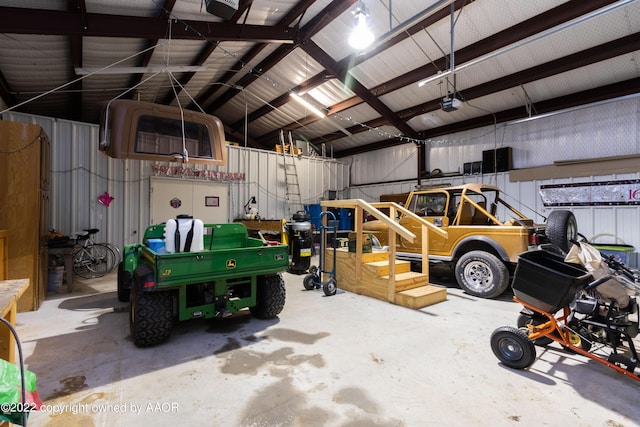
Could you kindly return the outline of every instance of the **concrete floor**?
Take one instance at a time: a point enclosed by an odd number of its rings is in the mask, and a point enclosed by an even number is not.
[[[538,360],[527,371],[515,371],[501,365],[491,351],[489,337],[496,327],[515,324],[520,308],[507,294],[496,300],[484,300],[469,296],[453,285],[448,286],[448,300],[417,311],[347,292],[326,298],[321,290],[304,291],[302,277],[286,274],[287,302],[279,318],[263,322],[246,313],[220,320],[194,320],[175,325],[169,342],[150,348],[136,348],[129,337],[127,304],[117,301],[115,273],[100,279],[74,283],[74,293],[67,293],[64,284],[57,293],[51,293],[38,311],[18,314],[17,329],[24,348],[26,367],[37,374],[38,390],[45,406],[30,416],[28,426],[349,426],[558,426],[632,426],[640,424],[640,383],[582,356],[565,353],[556,343],[546,350],[537,346]]]

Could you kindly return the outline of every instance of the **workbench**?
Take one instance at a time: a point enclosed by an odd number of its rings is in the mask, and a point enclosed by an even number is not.
[[[238,222],[244,224],[250,234],[253,234],[250,232],[266,232],[271,233],[278,234],[282,233],[282,220],[264,220],[266,219],[253,220],[237,219],[233,222]]]
[[[29,286],[29,279],[16,279],[14,280],[4,280],[0,281],[0,306],[1,310],[0,315],[15,327],[17,310],[17,302],[21,295],[26,291]],[[15,357],[16,341],[10,329],[4,324],[0,324],[0,358],[15,364]]]

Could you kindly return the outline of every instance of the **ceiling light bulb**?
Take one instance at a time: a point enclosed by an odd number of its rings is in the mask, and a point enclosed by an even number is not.
[[[355,27],[351,34],[349,38],[349,43],[352,47],[356,49],[361,50],[366,48],[372,44],[374,40],[374,36],[372,32],[369,28],[367,22],[367,15],[362,11],[358,10],[355,15]]]

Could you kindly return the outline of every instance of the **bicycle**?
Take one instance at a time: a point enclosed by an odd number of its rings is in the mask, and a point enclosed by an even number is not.
[[[108,244],[96,243],[90,238],[97,233],[100,229],[84,229],[85,234],[75,234],[76,245],[80,246],[73,256],[73,270],[76,275],[88,279],[101,277],[112,271],[118,264],[118,260],[119,248],[117,254]]]

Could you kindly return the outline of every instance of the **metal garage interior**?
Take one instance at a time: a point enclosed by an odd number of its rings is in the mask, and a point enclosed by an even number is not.
[[[40,125],[50,140],[49,226],[66,233],[96,226],[102,239],[120,246],[136,243],[151,219],[152,202],[149,193],[152,179],[192,180],[181,165],[148,161],[112,159],[99,152],[101,111],[113,99],[130,99],[204,112],[221,118],[228,143],[226,166],[204,166],[210,181],[228,186],[228,221],[241,217],[252,196],[263,219],[290,217],[282,156],[276,149],[289,134],[305,154],[296,158],[303,204],[314,204],[330,197],[376,201],[383,195],[406,193],[421,185],[433,186],[479,182],[500,186],[518,209],[534,212],[540,220],[554,208],[541,197],[541,187],[558,186],[640,185],[640,0],[454,0],[228,0],[233,10],[222,17],[206,11],[216,0],[0,0],[0,119]],[[392,306],[339,294],[337,304],[319,296],[293,292],[279,323],[238,321],[226,332],[203,322],[196,327],[201,345],[188,341],[194,332],[184,326],[178,333],[179,352],[168,357],[161,348],[148,350],[150,365],[127,364],[139,356],[134,348],[112,350],[127,341],[125,309],[108,301],[109,282],[83,283],[76,299],[53,295],[39,310],[17,316],[34,368],[42,378],[44,397],[53,402],[87,404],[102,400],[131,404],[133,390],[143,390],[144,402],[180,402],[181,411],[149,411],[146,418],[159,425],[193,423],[244,425],[461,425],[537,423],[587,425],[638,425],[637,386],[605,372],[594,372],[572,356],[544,353],[539,371],[519,375],[498,366],[485,338],[495,325],[512,322],[518,311],[508,299],[475,302],[453,289],[448,302],[420,311],[419,318]],[[609,203],[576,203],[570,206],[585,237],[605,235],[640,249],[640,198],[630,189],[628,201]],[[82,408],[74,413],[33,415],[34,425],[139,425],[146,421],[136,414],[88,413]],[[356,50],[347,43],[358,13],[365,13],[374,37],[371,46]],[[487,153],[509,148],[511,155],[508,169],[470,170]],[[442,320],[458,330],[442,343],[432,323]],[[483,319],[478,331],[453,315],[453,311]],[[70,353],[97,350],[93,363]],[[229,392],[198,394],[203,387],[220,388],[222,382]],[[349,322],[358,310],[373,320]],[[47,374],[46,356],[61,362]],[[105,192],[114,198],[110,206],[97,202]],[[288,285],[295,289],[300,278],[288,274]],[[72,318],[59,317],[57,302]],[[355,338],[333,340],[341,331]],[[639,266],[637,248],[629,263]],[[108,355],[107,341],[118,361]],[[536,395],[522,396],[527,388]]]

